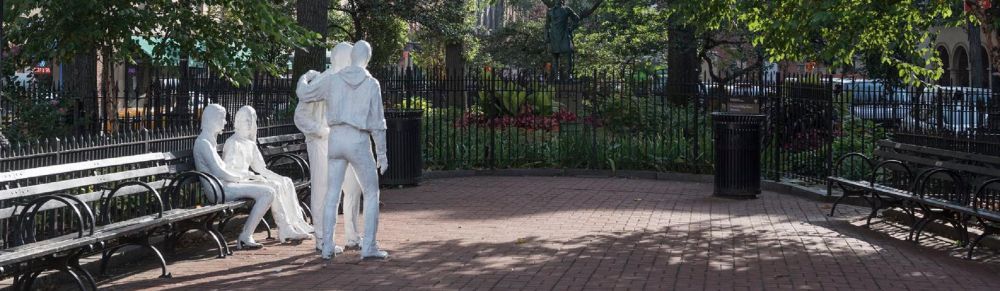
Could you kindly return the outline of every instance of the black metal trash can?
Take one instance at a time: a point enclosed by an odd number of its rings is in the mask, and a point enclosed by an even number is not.
[[[387,142],[387,155],[389,166],[387,170],[380,178],[380,184],[393,186],[402,185],[417,185],[422,177],[422,149],[420,139],[420,133],[423,110],[415,109],[387,109],[385,113],[387,128],[386,138]]]
[[[760,193],[761,175],[761,148],[763,128],[766,119],[766,115],[720,112],[716,112],[712,114],[714,130],[715,162],[714,195],[739,198],[755,198]]]

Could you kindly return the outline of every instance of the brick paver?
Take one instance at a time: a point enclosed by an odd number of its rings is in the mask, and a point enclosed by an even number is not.
[[[470,177],[427,181],[420,187],[384,191],[380,241],[393,257],[385,262],[360,262],[356,251],[350,251],[325,266],[313,251],[311,240],[299,245],[268,244],[263,250],[239,251],[227,259],[212,259],[210,250],[181,252],[170,266],[174,279],[159,279],[156,265],[142,264],[126,275],[102,281],[102,287],[114,290],[151,289],[182,290],[241,289],[292,290],[338,289],[358,290],[437,289],[498,290],[525,289],[564,290],[743,290],[814,289],[837,290],[1000,290],[1000,265],[990,258],[971,261],[959,259],[959,250],[940,238],[930,238],[921,246],[898,239],[900,230],[884,225],[869,231],[854,222],[865,210],[845,205],[836,219],[825,216],[830,204],[793,196],[766,192],[757,200],[731,200],[712,197],[710,184],[604,178]],[[120,267],[115,272],[128,272]]]

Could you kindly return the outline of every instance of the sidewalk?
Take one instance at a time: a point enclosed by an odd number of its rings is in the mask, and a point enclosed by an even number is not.
[[[851,221],[866,214],[866,209],[846,205],[838,207],[839,217],[828,218],[829,204],[792,196],[766,192],[757,200],[730,200],[711,197],[710,184],[602,178],[470,177],[427,181],[420,187],[384,191],[380,241],[393,257],[385,262],[360,262],[358,251],[348,251],[326,267],[314,252],[312,240],[298,245],[267,244],[263,250],[239,251],[227,259],[214,259],[208,247],[180,252],[169,267],[175,278],[160,280],[157,265],[150,263],[112,271],[124,275],[102,281],[100,286],[109,290],[155,289],[160,290],[335,290],[461,289],[490,290],[538,289],[547,290],[744,290],[813,289],[836,290],[1000,290],[1000,262],[985,248],[976,261],[960,260],[960,250],[940,238],[930,237],[918,245],[895,238],[905,230],[883,224],[870,231]]]

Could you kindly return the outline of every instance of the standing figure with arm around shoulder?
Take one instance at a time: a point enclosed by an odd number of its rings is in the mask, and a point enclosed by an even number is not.
[[[379,212],[379,188],[378,177],[379,171],[384,172],[387,168],[385,132],[386,126],[379,82],[371,76],[366,67],[371,56],[371,47],[366,41],[358,41],[352,49],[350,66],[333,75],[332,92],[326,98],[326,119],[330,129],[328,150],[329,162],[329,182],[325,208],[324,206],[322,257],[331,260],[335,254],[334,244],[335,238],[334,227],[336,223],[340,192],[347,166],[352,166],[356,171],[364,197],[364,207],[365,229],[361,247],[361,259],[388,259],[388,253],[379,249],[376,238]],[[373,158],[371,144],[374,139],[377,160]]]
[[[299,79],[296,90],[299,101],[295,111],[294,120],[296,125],[305,136],[310,167],[310,205],[315,233],[317,251],[321,251],[323,240],[323,220],[328,181],[328,145],[329,127],[326,120],[326,99],[332,89],[333,75],[350,64],[350,56],[353,46],[346,42],[341,42],[334,47],[330,60],[331,64],[330,68],[322,73],[310,70]],[[357,224],[360,205],[361,189],[353,167],[347,167],[342,189],[345,195],[344,203],[345,215],[345,230],[347,237],[347,248],[356,248],[360,246],[361,238]],[[344,250],[340,247],[335,245],[335,252],[339,253]]]

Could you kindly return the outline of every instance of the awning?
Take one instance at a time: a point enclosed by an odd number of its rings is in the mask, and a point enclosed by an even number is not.
[[[132,36],[132,40],[136,42],[140,49],[150,57],[155,59],[154,50],[156,45],[162,42],[162,39],[157,37],[152,38],[148,38],[141,36]],[[178,66],[180,62],[180,55],[179,50],[175,47],[168,47],[166,54],[155,60],[159,64],[171,66]],[[193,58],[189,60],[189,67],[204,67],[205,64]],[[202,45],[198,45],[197,49],[203,49]]]

